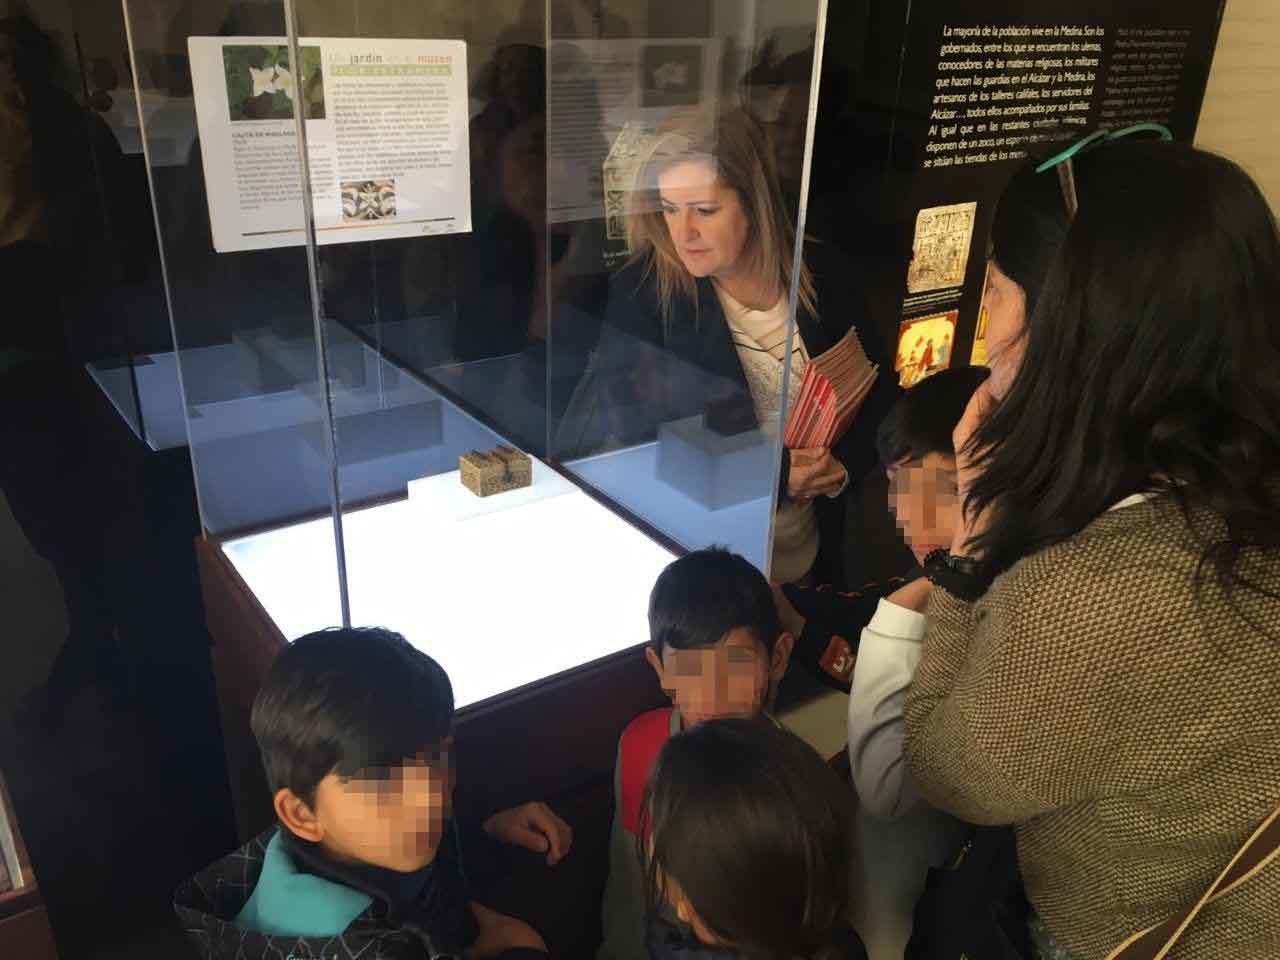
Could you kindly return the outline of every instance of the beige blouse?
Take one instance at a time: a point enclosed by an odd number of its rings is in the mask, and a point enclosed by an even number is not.
[[[788,301],[784,295],[768,310],[750,310],[716,284],[715,288],[726,317],[746,379],[758,422],[768,431],[781,430],[783,363],[787,337]],[[818,553],[819,532],[814,504],[782,501],[776,510],[770,576],[775,581],[792,582],[805,576],[813,566]],[[793,338],[788,387],[788,411],[798,398],[809,359],[798,332]]]

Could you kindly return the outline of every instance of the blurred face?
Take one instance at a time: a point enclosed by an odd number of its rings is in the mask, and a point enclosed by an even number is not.
[[[685,723],[690,726],[712,719],[758,716],[765,708],[788,663],[793,641],[789,634],[782,634],[775,646],[772,658],[750,629],[736,627],[712,647],[689,650],[664,649],[660,660],[650,647],[646,655],[663,689],[678,708]]]
[[[683,265],[695,277],[730,277],[738,270],[748,238],[749,224],[737,192],[722,185],[710,164],[692,161],[673,165],[659,177],[659,193],[664,219],[672,242]]]
[[[987,385],[990,392],[997,400],[1006,396],[1020,365],[1025,347],[1027,308],[1025,291],[1002,271],[993,259],[989,264],[984,302],[988,315],[987,340],[988,362],[991,372]]]
[[[439,750],[413,758],[394,768],[373,768],[345,780],[332,771],[318,784],[311,821],[301,830],[289,823],[296,834],[317,843],[338,862],[358,862],[407,873],[426,867],[435,858],[450,811],[453,785],[447,755],[453,744],[448,742]]]
[[[953,457],[932,453],[920,460],[904,461],[889,470],[889,507],[895,516],[897,527],[918,562],[922,563],[931,551],[950,548],[960,519],[960,506],[957,493],[955,461]]]

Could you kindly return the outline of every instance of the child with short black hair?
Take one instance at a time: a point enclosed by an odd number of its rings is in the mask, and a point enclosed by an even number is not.
[[[783,630],[767,580],[748,560],[721,548],[712,547],[694,552],[673,562],[660,574],[651,593],[649,607],[650,641],[644,654],[686,725],[725,716],[755,716],[770,703],[790,657],[792,639]]]
[[[861,856],[854,881],[854,919],[873,959],[900,958],[911,933],[913,912],[929,868],[940,865],[954,852],[965,832],[960,824],[921,801],[909,775],[903,749],[905,731],[902,715],[907,690],[920,657],[925,630],[924,610],[932,587],[918,568],[932,551],[949,547],[960,516],[952,435],[975,391],[989,376],[985,367],[961,367],[938,372],[901,395],[879,426],[877,444],[889,481],[889,506],[902,537],[918,562],[914,575],[891,591],[868,591],[856,596],[827,593],[820,611],[802,591],[786,588],[786,597],[809,609],[804,620],[784,603],[783,618],[813,646],[829,636],[857,636],[856,655],[851,664],[848,739],[851,774],[860,799],[856,822]]]
[[[950,545],[942,540],[955,523],[958,508],[951,434],[969,398],[989,374],[985,367],[961,367],[937,372],[899,397],[878,426],[876,444],[882,465],[890,479],[889,506],[901,534],[917,564],[904,575],[843,592],[826,585],[801,586],[792,583],[774,588],[784,627],[796,637],[794,660],[811,669],[826,686],[849,691],[859,644],[859,634],[880,608],[881,602],[896,596],[911,605],[922,601],[928,589],[920,565],[931,550]]]
[[[317,632],[298,639],[281,652],[267,674],[253,706],[251,724],[259,744],[279,825],[178,888],[176,910],[207,960],[246,960],[296,954],[301,943],[315,956],[369,960],[449,957],[544,956],[545,945],[527,924],[474,903],[464,875],[457,828],[453,816],[453,690],[441,665],[390,630],[349,628]],[[546,851],[551,863],[568,851],[570,828],[542,804],[531,804],[491,817],[484,829],[495,837]]]
[[[782,628],[767,579],[747,560],[719,547],[692,552],[670,564],[659,576],[651,593],[649,607],[650,641],[644,653],[673,706],[643,714],[630,723],[620,738],[615,773],[615,812],[610,848],[610,865],[602,912],[604,939],[599,960],[641,960],[644,956],[644,883],[635,849],[643,791],[656,755],[670,737],[684,729],[714,718],[766,716],[789,661],[793,640]]]
[[[643,797],[639,851],[644,860],[648,914],[647,947],[652,960],[738,957],[819,960],[865,960],[865,950],[847,920],[853,796],[832,769],[800,738],[761,719],[725,719],[706,722],[670,738],[659,755]]]

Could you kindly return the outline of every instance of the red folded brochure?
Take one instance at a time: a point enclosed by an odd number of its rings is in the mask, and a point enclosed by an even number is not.
[[[880,368],[869,360],[855,331],[853,327],[836,345],[809,363],[798,398],[789,415],[783,443],[788,449],[796,449],[833,446],[847,430],[875,383]]]

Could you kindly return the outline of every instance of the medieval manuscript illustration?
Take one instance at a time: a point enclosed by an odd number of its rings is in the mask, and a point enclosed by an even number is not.
[[[975,202],[921,209],[917,216],[912,260],[908,272],[908,292],[914,294],[960,286],[964,281],[973,233],[977,206]]]

